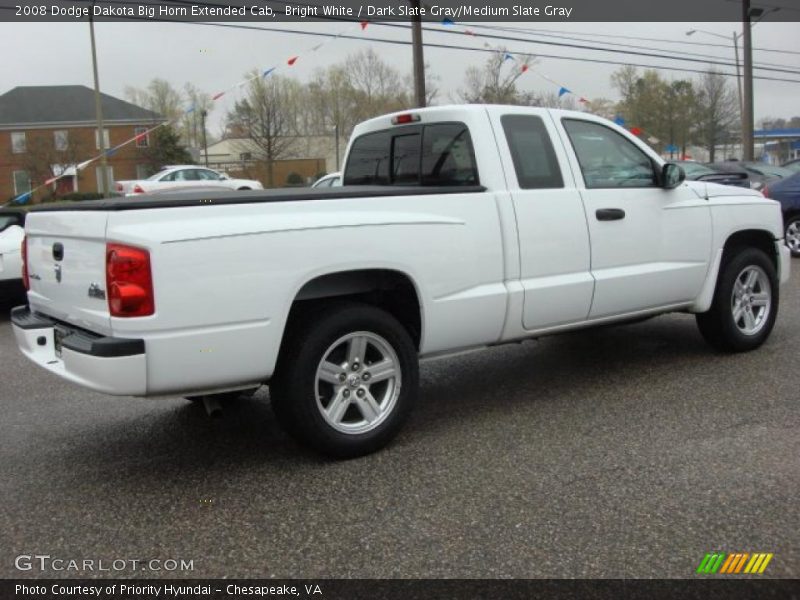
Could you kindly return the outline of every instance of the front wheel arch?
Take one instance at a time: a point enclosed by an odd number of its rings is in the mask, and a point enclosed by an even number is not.
[[[696,315],[697,324],[704,339],[715,349],[725,352],[743,352],[753,350],[761,346],[770,335],[777,316],[779,305],[779,281],[776,268],[769,256],[759,248],[745,246],[732,248],[723,258],[716,284],[712,303],[708,311]],[[747,331],[748,327],[741,318],[744,304],[750,308],[750,314],[759,313],[762,306],[766,306],[762,323],[752,332]],[[742,289],[742,279],[750,271],[760,274],[747,289]]]

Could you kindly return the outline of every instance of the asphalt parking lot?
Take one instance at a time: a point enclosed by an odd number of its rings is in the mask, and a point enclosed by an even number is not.
[[[334,463],[304,451],[277,428],[265,391],[228,407],[222,419],[209,419],[202,408],[181,399],[156,400],[106,397],[68,384],[28,363],[16,350],[5,308],[0,323],[0,498],[0,577],[162,576],[201,577],[515,577],[691,577],[706,551],[774,552],[765,577],[800,577],[800,378],[797,367],[800,332],[800,261],[793,261],[794,275],[782,292],[780,317],[768,345],[753,353],[733,356],[715,354],[703,342],[690,315],[669,315],[638,324],[560,336],[429,363],[422,367],[421,400],[410,423],[390,448],[369,457]],[[23,554],[45,554],[64,559],[192,559],[193,571],[164,573],[126,570],[108,573],[17,571],[14,558]]]

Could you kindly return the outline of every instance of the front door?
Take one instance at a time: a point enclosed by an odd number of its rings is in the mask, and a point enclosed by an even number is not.
[[[707,273],[711,254],[711,215],[707,201],[699,197],[685,184],[669,190],[661,188],[657,174],[660,164],[645,149],[603,122],[565,116],[559,121],[566,137],[573,168],[582,178],[581,194],[585,205],[591,243],[591,271],[595,279],[595,290],[589,318],[599,318],[691,302],[699,294]]]

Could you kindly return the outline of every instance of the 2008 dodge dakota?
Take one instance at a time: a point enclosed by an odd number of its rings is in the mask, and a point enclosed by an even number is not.
[[[779,286],[789,278],[789,253],[783,243],[780,206],[755,192],[712,184],[685,182],[680,168],[663,160],[635,137],[608,121],[582,113],[523,107],[475,105],[429,108],[379,117],[359,125],[354,131],[340,188],[171,195],[44,206],[29,213],[23,246],[29,306],[13,309],[12,322],[20,349],[35,363],[71,381],[114,395],[210,395],[268,384],[276,417],[294,436],[325,453],[349,457],[378,449],[394,436],[409,413],[418,389],[418,358],[672,311],[696,312],[701,333],[717,349],[739,352],[756,348],[769,336],[778,310]]]

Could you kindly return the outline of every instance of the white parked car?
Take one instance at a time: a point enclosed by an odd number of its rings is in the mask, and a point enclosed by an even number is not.
[[[61,204],[33,208],[26,221],[29,307],[14,308],[11,319],[19,349],[37,365],[72,382],[110,394],[210,396],[267,384],[276,418],[291,434],[320,451],[337,456],[354,456],[382,448],[400,430],[418,395],[418,359],[676,311],[696,314],[700,332],[715,349],[732,352],[751,351],[767,341],[778,313],[780,285],[790,278],[790,252],[784,244],[780,205],[752,190],[685,180],[681,167],[664,161],[636,137],[611,122],[585,113],[530,107],[473,105],[436,107],[374,118],[356,127],[347,152],[342,189],[296,189],[246,193],[213,192]]]
[[[340,187],[342,185],[340,172],[334,172],[323,176],[320,178],[311,185],[312,189],[313,188]]]
[[[16,209],[0,208],[0,297],[22,290],[22,269],[21,246],[24,236],[25,211]]]
[[[238,179],[230,178],[227,174],[221,173],[205,167],[189,165],[167,166],[147,179],[117,181],[115,187],[117,193],[130,196],[155,192],[189,189],[204,187],[218,188],[223,187],[233,190],[258,190],[263,189],[262,184],[257,180]]]

